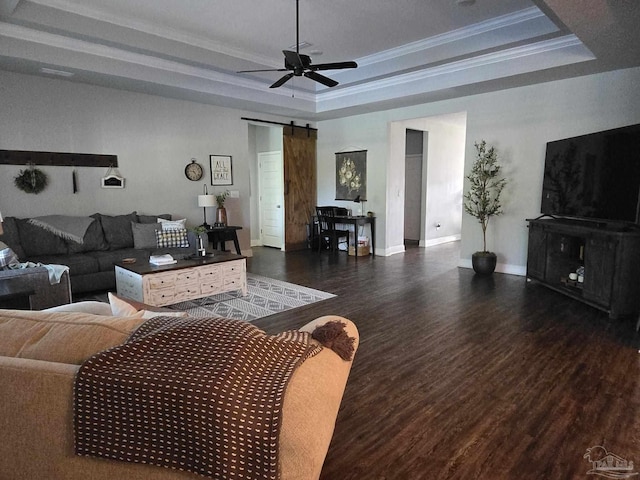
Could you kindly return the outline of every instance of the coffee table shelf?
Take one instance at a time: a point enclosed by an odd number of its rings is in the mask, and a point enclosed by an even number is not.
[[[143,262],[130,264],[119,262],[115,264],[117,295],[155,306],[164,306],[226,292],[241,290],[243,296],[247,294],[246,269],[246,257],[232,254],[218,254],[208,257],[179,260],[176,264],[158,266]]]

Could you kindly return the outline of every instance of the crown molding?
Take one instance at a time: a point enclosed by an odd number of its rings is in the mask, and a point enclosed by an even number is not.
[[[463,28],[455,30],[417,41],[391,49],[357,59],[358,65],[363,66],[394,60],[402,56],[416,53],[450,43],[468,39],[474,36],[509,27],[546,16],[536,7],[530,7],[530,8],[498,17]]]
[[[413,72],[401,74],[355,86],[321,92],[316,95],[318,103],[371,92],[373,90],[378,90],[392,87],[397,88],[407,84],[426,80],[438,76],[461,72],[493,64],[513,61],[525,57],[547,53],[556,50],[580,46],[585,47],[575,35],[566,35],[557,38],[486,54],[471,58],[457,61],[442,65]]]

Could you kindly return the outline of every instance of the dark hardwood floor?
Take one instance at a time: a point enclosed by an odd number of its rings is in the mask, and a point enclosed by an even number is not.
[[[388,479],[586,479],[592,466],[583,456],[588,448],[598,445],[640,467],[640,336],[635,333],[635,319],[610,321],[608,315],[535,284],[527,284],[523,277],[496,274],[488,278],[477,277],[471,270],[458,268],[458,242],[426,249],[410,247],[406,253],[389,257],[361,258],[357,261],[343,252],[335,254],[304,251],[287,253],[267,248],[256,248],[248,263],[248,271],[330,292],[338,297],[261,319],[254,323],[271,333],[301,325],[323,314],[338,314],[353,320],[360,331],[360,342],[322,474],[321,480]]]

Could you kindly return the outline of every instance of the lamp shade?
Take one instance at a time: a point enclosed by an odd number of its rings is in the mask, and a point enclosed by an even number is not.
[[[215,196],[213,195],[204,194],[202,195],[198,195],[198,206],[201,207],[212,207],[216,205]]]

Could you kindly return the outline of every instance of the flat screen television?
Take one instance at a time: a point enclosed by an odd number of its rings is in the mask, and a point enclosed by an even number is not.
[[[541,211],[543,215],[609,222],[640,224],[640,124],[549,142],[547,142],[542,192]]]

